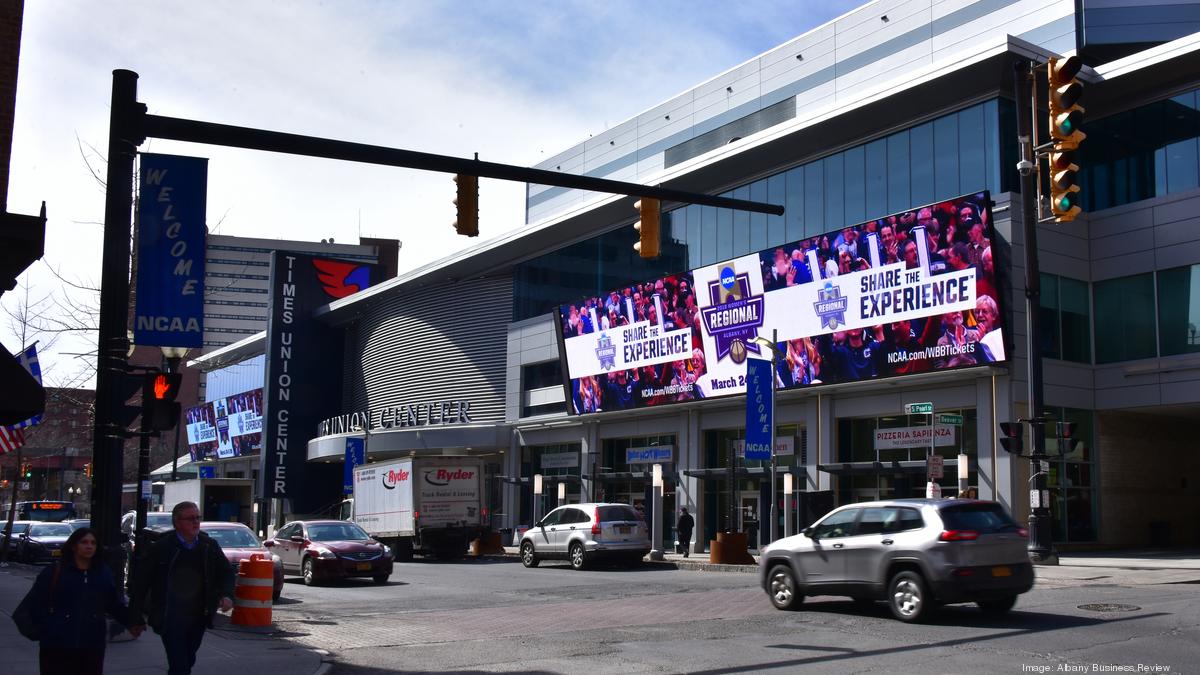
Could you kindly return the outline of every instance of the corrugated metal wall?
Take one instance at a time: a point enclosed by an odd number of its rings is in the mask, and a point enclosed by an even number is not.
[[[469,400],[471,421],[504,421],[507,328],[512,313],[512,281],[510,276],[448,283],[396,293],[372,308],[371,313],[347,328],[343,399],[346,411],[443,400]]]

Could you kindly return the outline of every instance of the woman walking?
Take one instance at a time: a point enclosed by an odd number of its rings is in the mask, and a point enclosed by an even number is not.
[[[110,570],[97,556],[97,539],[90,528],[82,528],[72,533],[62,548],[62,560],[41,571],[31,592],[38,599],[33,616],[41,630],[39,659],[41,675],[101,675],[107,638],[106,615],[111,615],[137,637],[145,626],[130,625],[130,615],[122,595],[116,587]]]

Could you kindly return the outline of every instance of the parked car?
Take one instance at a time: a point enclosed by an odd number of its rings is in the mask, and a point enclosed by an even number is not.
[[[775,607],[784,610],[797,610],[806,595],[846,595],[863,602],[886,600],[894,617],[905,622],[919,622],[940,604],[974,602],[987,614],[1002,614],[1013,608],[1018,595],[1031,589],[1035,577],[1027,553],[1028,534],[997,502],[970,500],[902,499],[854,504],[836,508],[802,533],[776,541],[765,548],[760,557],[760,582]]]
[[[283,572],[301,575],[305,584],[311,586],[325,580],[355,577],[370,577],[378,584],[386,583],[393,570],[394,555],[389,547],[373,539],[357,524],[339,520],[292,521],[276,532],[275,537],[263,543],[281,558]]]
[[[72,531],[76,530],[91,526],[90,519],[85,518],[81,519],[72,519],[65,522],[72,527]]]
[[[0,521],[0,547],[7,547],[8,551],[7,560],[16,560],[21,535],[28,531],[34,521],[25,521],[17,520],[13,522],[11,538],[6,537],[5,530],[7,527],[7,521]]]
[[[120,525],[120,531],[123,536],[122,546],[125,551],[125,565],[124,578],[127,585],[130,580],[131,561],[136,554],[136,538],[134,532],[136,524],[136,511],[130,511],[123,515]],[[174,527],[171,512],[146,512],[146,524],[143,531],[148,543],[154,541],[164,533],[173,531]]]
[[[280,557],[270,552],[247,525],[235,522],[207,521],[200,524],[201,531],[207,534],[220,545],[227,559],[236,570],[241,561],[249,558],[254,554],[262,554],[273,561],[274,569],[273,599],[278,600],[281,596],[284,580],[283,566]]]
[[[567,559],[575,570],[584,569],[592,561],[605,558],[624,560],[632,564],[638,564],[652,548],[646,523],[634,508],[625,504],[583,503],[557,507],[520,536],[520,552],[522,563],[527,567],[535,567],[544,559]]]
[[[58,560],[62,553],[62,547],[74,530],[67,523],[53,522],[33,522],[29,528],[18,536],[18,544],[17,559],[27,563],[50,562]]]

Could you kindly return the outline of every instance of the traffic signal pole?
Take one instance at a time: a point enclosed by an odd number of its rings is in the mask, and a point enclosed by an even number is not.
[[[1014,93],[1021,159],[1022,163],[1033,162],[1034,169],[1021,171],[1021,194],[1025,279],[1029,420],[1031,434],[1031,505],[1029,521],[1029,555],[1034,562],[1045,564],[1058,564],[1052,545],[1051,516],[1048,505],[1043,498],[1046,494],[1046,473],[1040,469],[1045,458],[1045,421],[1043,399],[1043,373],[1040,334],[1040,275],[1037,240],[1038,207],[1037,198],[1038,163],[1034,153],[1033,109],[1034,75],[1030,61],[1022,59],[1015,62]],[[1036,493],[1036,503],[1032,497]]]
[[[137,101],[137,74],[126,70],[116,70],[113,74],[107,166],[98,340],[96,389],[93,442],[93,474],[91,524],[105,559],[120,581],[124,567],[124,552],[119,540],[123,475],[124,429],[117,428],[124,402],[119,393],[119,381],[124,375],[128,342],[126,334],[129,318],[130,227],[132,220],[133,178],[136,149],[143,139],[138,128],[138,118],[145,110]]]

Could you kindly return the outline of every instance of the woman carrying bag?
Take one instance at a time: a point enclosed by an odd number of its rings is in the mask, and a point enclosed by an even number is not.
[[[136,637],[145,629],[142,625],[130,625],[131,617],[122,595],[116,587],[110,570],[97,556],[97,539],[90,528],[82,528],[72,533],[63,547],[62,560],[41,571],[30,592],[32,620],[37,629],[40,646],[39,658],[41,675],[101,675],[108,634],[106,615],[111,615]]]

